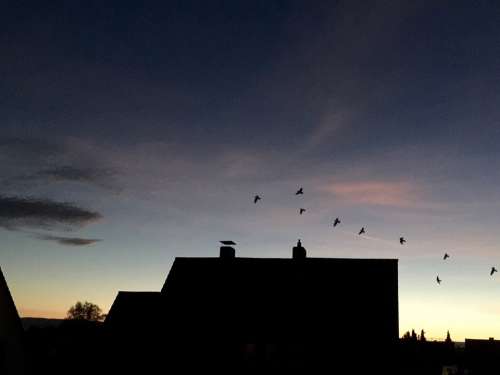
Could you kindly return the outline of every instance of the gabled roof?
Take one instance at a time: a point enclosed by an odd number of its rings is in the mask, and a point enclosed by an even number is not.
[[[117,296],[113,304],[110,309],[105,321],[106,326],[115,329],[122,329],[131,330],[136,329],[138,330],[150,327],[154,328],[154,324],[158,324],[162,310],[161,296],[160,292],[139,292],[119,291]]]
[[[372,333],[398,338],[398,287],[396,259],[352,259],[318,258],[293,259],[259,258],[176,258],[161,292],[165,297],[169,319],[177,323],[171,328],[182,327],[196,333],[203,332],[207,335],[231,335],[253,339],[264,335],[280,337],[309,335],[330,337],[335,332],[341,337],[358,334],[369,328]]]
[[[309,284],[317,282],[321,277],[337,281],[347,281],[356,284],[358,280],[378,275],[386,277],[391,276],[395,277],[397,283],[397,259],[316,258],[295,259],[289,258],[244,258],[222,259],[218,257],[195,258],[177,257],[163,286],[161,292],[165,294],[177,287],[177,284],[182,284],[184,288],[193,282],[197,284],[196,288],[204,288],[217,282],[225,284],[244,284],[251,282],[253,288],[258,287],[258,283],[270,282],[264,286],[278,285],[283,281],[287,282],[288,288],[292,286],[291,282],[300,277],[301,284]],[[331,288],[331,285],[319,284],[317,288]]]
[[[20,318],[10,292],[6,281],[0,268],[0,374],[25,374],[24,361],[25,360],[22,342],[23,336],[23,330]]]
[[[0,268],[0,339],[9,337],[10,338],[14,336],[20,336],[23,331],[22,325],[17,310],[6,281]]]

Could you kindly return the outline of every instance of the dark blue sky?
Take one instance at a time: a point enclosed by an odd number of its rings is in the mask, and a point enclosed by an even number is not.
[[[17,2],[2,12],[2,102],[6,107],[6,128],[17,135],[20,118],[32,132],[102,138],[126,142],[168,138],[202,147],[230,144],[285,148],[300,145],[322,118],[333,111],[349,113],[351,125],[345,135],[361,147],[378,148],[434,139],[451,143],[467,143],[474,147],[483,142],[496,143],[498,134],[486,131],[496,120],[495,105],[498,101],[498,77],[494,74],[500,58],[499,9],[493,2],[454,2],[435,4],[431,2],[408,5],[380,2],[371,5],[328,1],[314,7],[298,1],[206,2],[181,1],[146,5],[141,2],[107,3],[87,1],[78,3],[56,2],[52,5]]]
[[[240,243],[242,256],[286,256],[299,235],[313,256],[400,257],[401,326],[404,330],[421,325],[434,335],[443,335],[449,327],[469,337],[491,335],[489,322],[500,314],[500,305],[491,304],[500,291],[498,282],[484,293],[482,272],[494,263],[500,265],[497,233],[499,205],[500,77],[500,5],[494,1],[359,2],[355,1],[170,1],[166,2],[98,1],[49,2],[7,1],[0,6],[0,166],[3,182],[0,194],[0,223],[6,243],[0,261],[13,286],[13,294],[25,314],[59,315],[76,300],[87,298],[108,308],[118,289],[159,289],[175,255],[216,255],[217,240],[231,238]],[[451,311],[466,319],[484,321],[484,326],[446,326]],[[444,270],[435,261],[449,248],[457,255],[454,266]],[[432,283],[438,272],[449,286],[447,305]],[[328,223],[334,217],[343,216],[346,231],[333,236]],[[306,189],[305,201],[297,202],[291,194],[299,185]],[[426,315],[426,307],[443,303],[442,315]],[[372,237],[362,240],[352,235],[364,224]],[[392,241],[403,234],[409,238],[404,250]],[[484,306],[478,311],[460,311],[464,303]],[[248,203],[257,192],[264,198],[258,207]],[[307,216],[296,218],[297,206],[307,206]]]

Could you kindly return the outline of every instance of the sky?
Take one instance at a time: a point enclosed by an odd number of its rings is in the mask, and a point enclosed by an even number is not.
[[[492,266],[500,267],[500,167],[500,4],[495,1],[362,2],[358,1],[190,1],[149,2],[88,0],[67,2],[7,1],[0,4],[0,263],[21,316],[62,317],[77,300],[89,300],[107,312],[119,290],[160,290],[175,256],[218,256],[219,240],[236,240],[238,257],[287,257],[299,237],[311,257],[398,258],[400,332],[425,329],[427,337],[444,338],[448,329],[454,339],[500,337],[500,276],[488,274]],[[332,221],[336,216],[343,222],[333,230]],[[293,194],[303,186],[304,196]],[[263,199],[252,204],[255,193]],[[367,235],[356,235],[363,226]],[[399,245],[401,235],[408,243]],[[441,260],[446,251],[452,257]]]

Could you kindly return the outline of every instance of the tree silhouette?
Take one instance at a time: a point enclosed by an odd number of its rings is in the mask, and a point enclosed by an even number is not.
[[[98,305],[86,301],[83,303],[79,301],[73,306],[71,306],[67,313],[66,319],[71,320],[99,321],[105,320],[106,315],[101,313],[103,312]]]
[[[424,342],[426,341],[425,334],[424,330],[422,328],[420,336],[420,341]]]
[[[445,343],[450,344],[454,342],[452,341],[451,338],[449,331],[447,331],[447,337],[446,335]]]
[[[413,341],[417,341],[417,335],[415,331],[414,330],[413,328],[411,334],[411,338]]]

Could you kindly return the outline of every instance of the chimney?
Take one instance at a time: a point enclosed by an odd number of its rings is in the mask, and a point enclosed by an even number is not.
[[[235,258],[235,250],[233,247],[229,246],[221,246],[220,249],[220,258],[223,259],[230,259]]]
[[[229,240],[223,240],[225,241],[220,241],[220,242],[223,246],[220,247],[220,258],[223,259],[230,259],[235,258],[235,250],[232,246],[236,245],[235,241]]]
[[[300,239],[299,239],[296,246],[294,247],[293,248],[293,259],[305,259],[306,257],[306,249],[303,247],[302,246]]]

